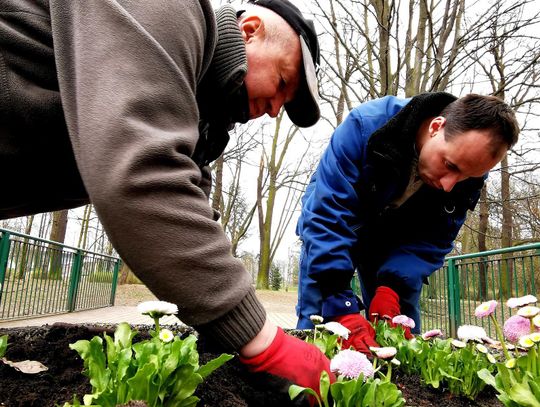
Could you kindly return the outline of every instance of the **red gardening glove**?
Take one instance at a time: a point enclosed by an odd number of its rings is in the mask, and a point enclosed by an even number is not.
[[[376,291],[369,308],[369,319],[373,322],[377,320],[386,320],[390,326],[395,327],[395,324],[392,323],[392,318],[401,314],[398,294],[390,288],[385,286],[379,286]],[[411,333],[410,328],[404,327],[405,339],[411,339],[414,337]]]
[[[279,326],[276,337],[268,348],[260,354],[251,358],[244,358],[240,356],[240,361],[247,366],[254,372],[265,372],[282,377],[300,386],[310,388],[320,394],[319,384],[321,372],[324,370],[329,374],[331,383],[335,382],[335,376],[330,370],[330,361],[316,346],[286,334]]]
[[[354,349],[371,357],[372,353],[368,347],[380,347],[375,340],[375,331],[372,325],[362,316],[358,313],[353,313],[335,317],[334,320],[349,329],[350,333],[348,339],[342,341],[342,349],[347,349],[352,346]]]

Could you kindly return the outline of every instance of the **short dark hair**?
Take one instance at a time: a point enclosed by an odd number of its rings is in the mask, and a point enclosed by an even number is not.
[[[509,105],[499,98],[494,96],[486,96],[475,94],[469,94],[458,99],[451,103],[441,112],[441,116],[446,117],[445,130],[445,139],[448,140],[462,133],[472,130],[488,130],[493,138],[493,144],[494,152],[498,151],[503,144],[508,150],[517,143],[520,130],[514,112]]]

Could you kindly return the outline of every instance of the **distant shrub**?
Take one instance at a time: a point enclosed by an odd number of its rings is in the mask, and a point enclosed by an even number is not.
[[[95,272],[90,274],[88,278],[89,282],[104,283],[111,283],[112,281],[113,274],[109,272],[103,272],[97,271]]]
[[[57,280],[61,280],[62,278],[61,272],[52,272],[46,269],[44,270],[40,268],[34,268],[31,273],[31,277],[35,279],[42,279]]]

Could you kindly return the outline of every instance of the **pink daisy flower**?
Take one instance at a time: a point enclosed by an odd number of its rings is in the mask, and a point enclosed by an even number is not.
[[[352,379],[357,379],[361,373],[365,379],[374,375],[374,370],[372,365],[367,356],[360,352],[348,349],[342,350],[331,360],[330,365],[331,371],[347,378]]]
[[[405,315],[399,315],[392,318],[392,323],[401,325],[405,327],[411,328],[411,329],[415,327],[415,323],[414,320]]]
[[[435,337],[442,336],[442,331],[439,329],[434,329],[427,331],[421,335],[422,337],[422,339],[427,340]]]
[[[506,339],[514,343],[518,342],[519,338],[530,333],[530,323],[529,319],[518,315],[515,315],[508,318],[504,323],[503,332]]]
[[[477,307],[475,311],[475,316],[479,318],[482,318],[488,316],[493,313],[498,304],[499,303],[495,300],[489,300],[491,301],[484,302]]]
[[[382,359],[388,359],[392,358],[396,355],[397,351],[398,350],[394,347],[370,347],[370,350],[375,354],[377,358]]]
[[[490,345],[495,346],[500,345],[500,341],[494,339],[489,337],[490,336],[485,336],[487,337],[482,338],[484,342]]]

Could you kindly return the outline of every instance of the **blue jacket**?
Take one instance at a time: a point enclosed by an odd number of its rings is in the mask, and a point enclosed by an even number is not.
[[[391,287],[398,293],[402,312],[416,320],[418,332],[420,328],[418,303],[422,286],[428,276],[443,265],[445,255],[451,251],[454,240],[465,219],[467,210],[474,209],[484,182],[484,178],[473,178],[460,182],[448,193],[424,185],[402,205],[394,210],[388,205],[402,195],[409,182],[413,161],[416,156],[414,144],[419,125],[428,118],[437,116],[455,97],[443,92],[418,95],[410,100],[389,96],[362,104],[351,112],[347,118],[335,131],[305,192],[302,211],[297,226],[297,232],[303,243],[300,268],[299,301],[297,307],[300,328],[312,327],[309,316],[313,314],[321,315],[326,318],[360,311],[363,305],[350,289],[352,275],[357,269],[362,285],[362,299],[367,308],[377,286],[383,285]]]

